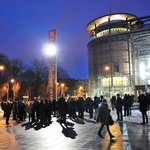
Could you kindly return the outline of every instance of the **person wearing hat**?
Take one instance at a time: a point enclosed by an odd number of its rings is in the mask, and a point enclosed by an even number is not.
[[[107,101],[108,100],[104,99],[101,104],[99,109],[98,116],[96,121],[99,122],[101,122],[101,124],[100,128],[98,132],[98,135],[102,138],[104,138],[102,134],[101,133],[104,126],[105,125],[106,125],[108,133],[110,137],[111,140],[113,137],[114,137],[110,131],[109,126],[109,118],[108,120],[109,114],[109,110],[108,106]]]

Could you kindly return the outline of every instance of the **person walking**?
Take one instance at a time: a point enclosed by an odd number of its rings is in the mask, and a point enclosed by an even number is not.
[[[118,120],[123,121],[123,113],[122,112],[123,100],[120,96],[120,94],[117,94],[116,106],[117,116],[117,121],[120,121]]]
[[[145,125],[145,123],[148,123],[148,120],[147,111],[149,108],[148,100],[146,96],[142,91],[138,97],[138,99],[140,111],[142,114],[142,116],[143,122],[140,124]]]
[[[104,126],[108,127],[107,128],[107,131],[110,137],[111,140],[113,137],[114,137],[110,131],[109,126],[109,117],[108,119],[109,115],[109,110],[108,106],[107,101],[105,98],[102,102],[102,104],[100,106],[97,119],[96,121],[99,122],[101,122],[101,124],[100,128],[98,132],[98,135],[102,138],[104,138],[102,134],[101,133]]]

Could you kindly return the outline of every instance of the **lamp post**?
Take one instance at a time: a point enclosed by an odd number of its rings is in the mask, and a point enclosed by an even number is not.
[[[10,83],[14,83],[15,81],[16,80],[12,79],[8,82],[8,87],[7,96],[7,100],[9,100],[9,95],[10,87]]]
[[[2,65],[0,65],[0,71],[3,71],[4,70],[4,66]]]
[[[61,95],[65,96],[64,95],[64,86],[65,86],[62,82],[61,87]]]
[[[0,78],[1,76],[1,72],[6,68],[2,65],[0,65]]]
[[[0,65],[0,89],[2,84],[3,83],[1,83],[3,79],[1,78],[2,74],[1,76],[2,71],[6,68],[2,65]],[[0,94],[0,101],[1,99],[1,92]]]
[[[110,96],[110,74],[108,77],[109,90],[109,98]],[[110,67],[109,66],[105,66],[105,71],[109,72],[110,71]]]

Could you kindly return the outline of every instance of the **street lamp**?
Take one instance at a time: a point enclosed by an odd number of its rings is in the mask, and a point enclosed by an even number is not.
[[[110,76],[109,74],[108,79],[109,91],[109,98],[110,96]],[[110,71],[110,67],[109,66],[105,66],[105,71],[109,72]]]
[[[0,65],[0,71],[3,71],[5,67],[2,65]]]
[[[56,55],[56,46],[53,44],[49,44],[45,45],[44,51],[45,49],[45,54],[49,56],[53,56]]]
[[[61,87],[61,95],[64,95],[64,86],[65,86],[62,82]]]
[[[110,69],[109,66],[105,66],[105,70],[108,71]]]
[[[2,84],[3,83],[1,83],[3,79],[1,78],[2,74],[2,73],[5,68],[3,65],[0,65],[0,89]],[[0,94],[0,100],[1,98],[1,92]]]
[[[8,82],[8,87],[7,96],[7,100],[9,100],[9,96],[10,84],[9,86],[10,83],[14,83],[15,81],[16,80],[12,79]]]
[[[0,77],[1,79],[1,74],[2,72],[5,68],[3,65],[0,65]]]
[[[45,46],[44,51],[45,49],[45,54],[49,57],[49,61],[48,74],[48,86],[49,98],[50,100],[57,99],[57,66],[56,51],[56,46],[53,44],[49,44]]]
[[[1,72],[6,68],[2,65],[0,65],[0,78],[1,76]]]

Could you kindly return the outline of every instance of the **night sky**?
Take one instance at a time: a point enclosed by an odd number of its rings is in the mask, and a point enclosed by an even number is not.
[[[10,59],[17,58],[21,59],[25,63],[31,63],[35,59],[48,59],[44,53],[44,46],[48,41],[48,30],[57,29],[57,64],[66,70],[70,77],[78,79],[83,79],[88,78],[88,70],[87,45],[89,40],[89,36],[86,30],[86,27],[89,22],[96,18],[110,13],[110,5],[111,7],[111,13],[130,13],[138,16],[138,17],[150,15],[150,0],[0,0],[0,52],[8,56]]]

